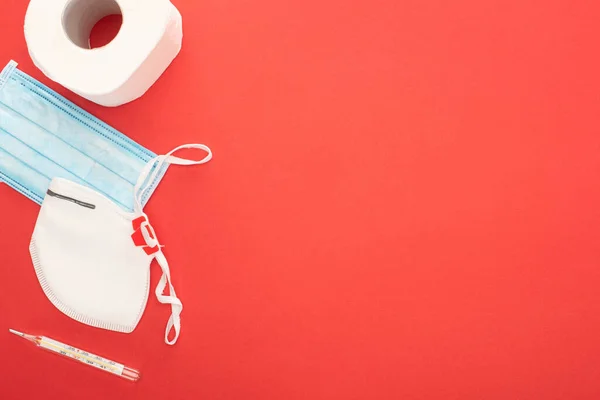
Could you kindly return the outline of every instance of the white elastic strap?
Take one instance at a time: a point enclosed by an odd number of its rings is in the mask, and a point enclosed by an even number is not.
[[[144,211],[141,202],[144,194],[152,185],[154,181],[162,169],[165,163],[176,165],[185,165],[183,166],[204,164],[212,159],[212,153],[209,147],[203,144],[186,144],[178,147],[163,155],[158,156],[148,162],[142,171],[134,188],[134,208],[136,213],[140,214]],[[199,160],[191,160],[173,156],[174,153],[183,149],[199,149],[204,151],[208,154],[203,158]]]
[[[169,265],[162,251],[158,251],[155,257],[163,272],[155,291],[158,301],[163,304],[171,304],[172,313],[168,321],[165,332],[165,342],[170,345],[175,344],[179,336],[181,327],[180,319],[180,315],[183,309],[181,301],[177,298],[175,290],[171,282]],[[170,331],[174,328],[175,334],[172,340],[168,339]],[[168,283],[169,295],[165,295],[164,291]]]
[[[151,256],[155,258],[162,270],[162,275],[155,290],[156,297],[161,304],[171,304],[172,313],[168,321],[165,332],[165,342],[170,345],[175,344],[179,336],[181,327],[180,317],[183,307],[181,301],[177,298],[175,290],[171,283],[170,270],[168,262],[162,251],[162,247],[154,230],[148,221],[148,216],[144,213],[141,201],[145,192],[149,189],[165,164],[183,165],[185,166],[202,164],[211,160],[212,156],[212,152],[208,146],[201,144],[188,144],[177,147],[165,155],[160,155],[149,161],[142,171],[134,188],[134,210],[137,215],[145,217],[145,221],[140,225],[142,234],[146,242],[150,247],[159,246],[158,251]],[[191,160],[173,156],[173,154],[182,149],[199,149],[204,151],[208,154],[203,158],[199,160]],[[174,328],[175,334],[172,340],[168,340],[169,332]],[[163,294],[168,285],[169,295]],[[150,232],[154,237],[150,237]]]

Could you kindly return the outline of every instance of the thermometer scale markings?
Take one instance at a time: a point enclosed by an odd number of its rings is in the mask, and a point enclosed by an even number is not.
[[[78,360],[82,360],[86,363],[97,368],[103,369],[118,375],[122,374],[124,366],[101,357],[78,349],[69,345],[65,345],[61,343],[45,337],[41,339],[40,346],[52,351],[58,352],[64,355]]]

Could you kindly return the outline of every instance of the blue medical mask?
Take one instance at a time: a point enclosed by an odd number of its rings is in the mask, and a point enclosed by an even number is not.
[[[16,63],[12,60],[0,74],[0,182],[4,182],[40,205],[53,178],[62,178],[90,188],[103,195],[127,211],[134,211],[134,188],[146,164],[157,155],[141,146],[26,74],[16,69]],[[147,175],[152,179],[140,200],[143,207],[166,172],[166,163],[158,173]]]

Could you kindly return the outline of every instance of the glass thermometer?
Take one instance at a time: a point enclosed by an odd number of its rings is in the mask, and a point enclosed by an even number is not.
[[[59,355],[65,357],[78,361],[82,363],[105,371],[131,381],[137,381],[140,377],[140,373],[136,370],[115,362],[74,347],[43,336],[36,336],[19,332],[11,329],[9,329],[10,332],[32,342],[41,348]]]

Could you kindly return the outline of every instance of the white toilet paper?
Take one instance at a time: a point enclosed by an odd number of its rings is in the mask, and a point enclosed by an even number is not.
[[[182,19],[180,13],[169,0],[31,0],[25,17],[25,35],[30,55],[35,65],[43,71],[46,76],[78,94],[96,103],[106,106],[117,106],[131,101],[143,95],[160,76],[180,51],[182,39]],[[89,37],[93,27],[103,16],[121,13],[123,21],[117,36],[105,46],[90,50]]]

